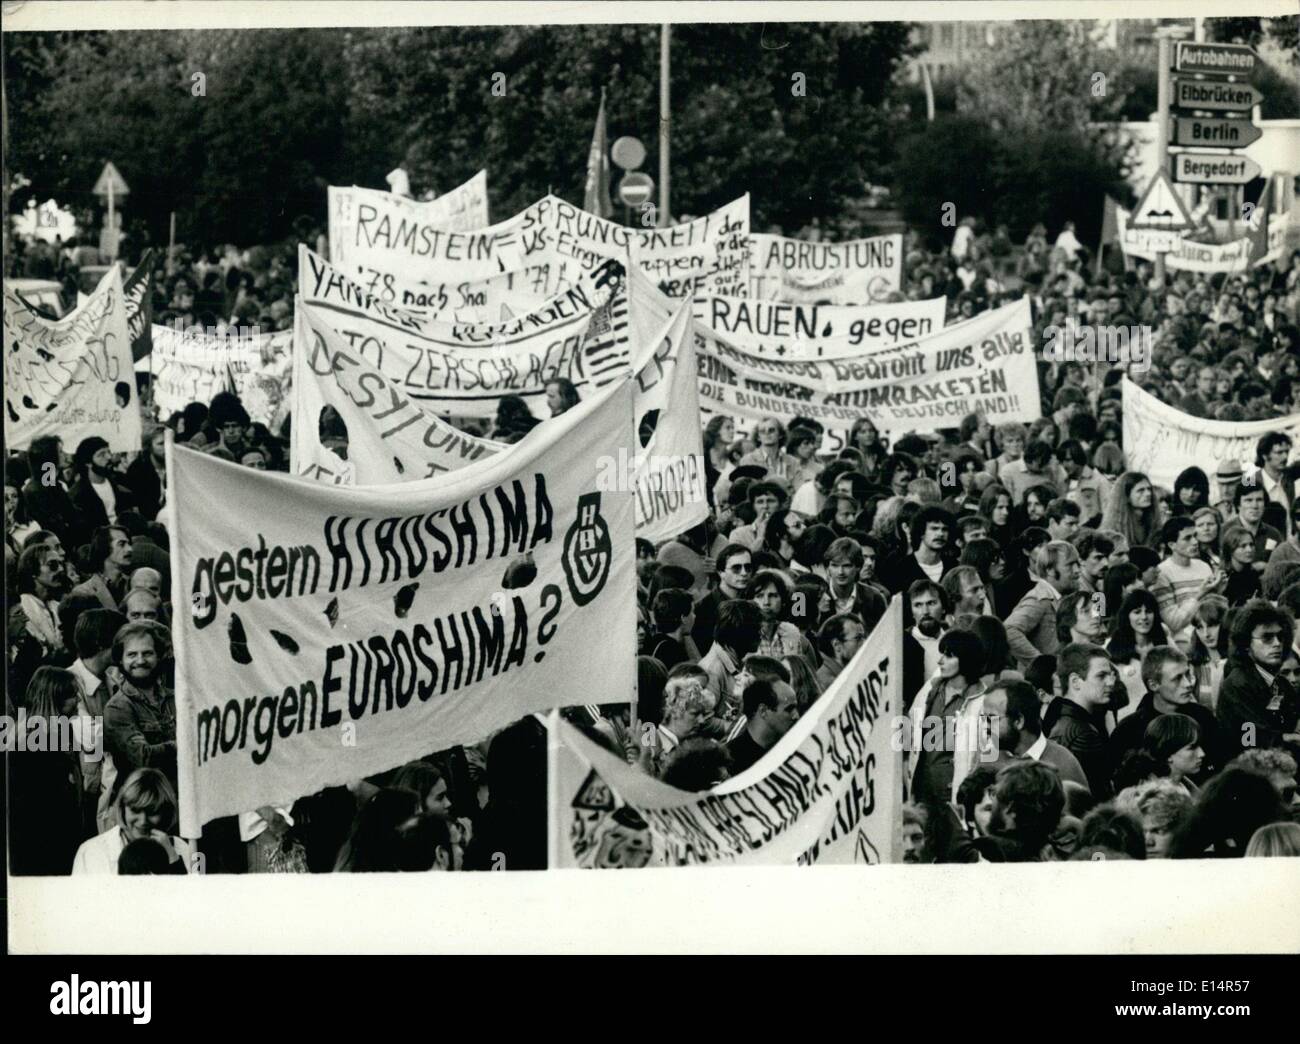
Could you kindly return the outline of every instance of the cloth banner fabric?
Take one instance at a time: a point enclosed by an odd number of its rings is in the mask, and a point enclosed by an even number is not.
[[[368,776],[457,744],[474,743],[528,713],[592,699],[594,678],[603,702],[626,699],[635,687],[636,579],[632,496],[598,490],[599,463],[632,438],[632,381],[624,380],[546,425],[545,433],[459,471],[418,483],[350,489],[249,469],[167,442],[173,604],[186,608],[174,618],[180,822],[182,835],[195,838],[205,822],[268,805],[286,808],[297,798]],[[537,575],[526,587],[504,590],[503,575],[520,559],[531,560]]]
[[[903,235],[899,233],[838,243],[806,241],[777,235],[755,234],[750,235],[749,296],[755,299],[814,304],[861,305],[884,302],[890,294],[902,291]]]
[[[865,355],[798,361],[775,360],[751,353],[717,332],[696,326],[696,345],[699,358],[701,403],[712,413],[755,418],[774,416],[785,423],[799,415],[810,416],[828,426],[844,426],[866,416],[883,432],[930,431],[957,426],[966,414],[983,413],[992,424],[1039,419],[1041,406],[1028,299],[1024,298],[943,329],[930,336]]]
[[[1223,244],[1202,243],[1180,236],[1174,239],[1172,249],[1165,253],[1166,264],[1170,269],[1207,273],[1240,273],[1258,265],[1272,262],[1281,256],[1285,249],[1291,214],[1268,214],[1266,252],[1260,256],[1255,256],[1254,237],[1248,235]],[[1154,260],[1156,254],[1142,230],[1129,228],[1130,213],[1121,208],[1117,212],[1121,247],[1126,255],[1145,260]]]
[[[632,366],[625,269],[612,259],[588,274],[575,286],[551,299],[539,309],[498,324],[455,324],[386,305],[306,247],[300,247],[300,307],[311,310],[365,358],[369,359],[396,388],[432,412],[457,416],[494,417],[501,395],[518,394],[538,417],[546,417],[545,384],[556,376],[571,380],[583,396],[624,376]]]
[[[946,298],[862,306],[821,305],[698,296],[693,300],[696,321],[753,354],[786,360],[833,358],[863,355],[933,335],[944,328]]]
[[[386,257],[384,244],[411,242],[436,232],[464,233],[488,227],[487,171],[481,170],[465,183],[430,201],[418,201],[401,194],[368,188],[331,186],[328,190],[330,259],[341,267],[364,266],[389,271],[380,264]]]
[[[300,308],[296,311],[291,439],[291,472],[323,482],[364,486],[416,481],[455,471],[508,448],[507,444],[468,435],[422,407],[344,340],[314,309]],[[346,460],[321,443],[319,422],[322,409],[327,405],[338,411],[348,435]]]
[[[749,196],[744,196],[712,213],[688,223],[661,228],[630,228],[601,218],[550,195],[510,218],[488,228],[462,233],[441,231],[413,219],[383,223],[367,221],[345,245],[341,262],[333,252],[334,263],[385,304],[445,314],[462,321],[500,321],[499,303],[520,291],[542,300],[555,297],[611,257],[626,265],[633,256],[664,292],[676,298],[701,293],[744,297],[748,286]]]
[[[102,436],[114,452],[132,452],[141,450],[142,427],[134,380],[129,324],[120,267],[114,265],[108,270],[86,302],[61,320],[43,318],[6,284],[4,288],[4,391],[6,404],[5,441],[10,450],[27,448],[36,437],[58,435],[70,453],[85,437]]]
[[[208,403],[220,391],[233,391],[238,395],[252,422],[261,423],[275,430],[287,410],[292,374],[292,330],[238,337],[233,327],[230,336],[179,331],[171,327],[154,325],[151,332],[152,353],[135,363],[135,371],[151,374],[154,402],[163,420],[192,402]]]
[[[891,743],[891,720],[901,713],[902,601],[896,596],[888,612],[830,688],[763,757],[746,771],[703,794],[679,791],[614,757],[556,714],[550,719],[550,823],[552,867],[573,868],[710,865],[876,864],[901,862],[902,752]]]
[[[151,248],[142,258],[130,276],[125,280],[123,288],[126,304],[129,331],[131,338],[131,351],[133,359],[138,360],[149,354],[152,348],[151,329],[153,320],[154,252]]]
[[[1246,475],[1255,473],[1256,443],[1265,433],[1278,431],[1288,435],[1292,441],[1291,461],[1300,460],[1300,415],[1259,421],[1235,422],[1197,418],[1161,401],[1125,377],[1122,383],[1123,439],[1129,470],[1145,473],[1153,484],[1172,490],[1178,474],[1190,466],[1200,467],[1212,480],[1223,460],[1239,463]]]

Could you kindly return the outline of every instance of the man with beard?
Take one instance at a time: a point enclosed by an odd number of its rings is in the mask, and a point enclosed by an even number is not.
[[[1088,790],[1088,779],[1077,758],[1067,749],[1043,735],[1041,721],[1041,703],[1034,687],[1024,680],[997,681],[985,694],[983,710],[986,720],[995,727],[999,764],[1006,764],[1021,760],[1037,761],[1057,769],[1063,781],[1073,781]]]
[[[1042,861],[1050,837],[1057,827],[1065,807],[1065,796],[1059,773],[1051,766],[1031,760],[1013,762],[1000,770],[993,791],[993,807],[990,814],[988,837],[976,840],[975,846],[988,861],[1021,862]]]
[[[118,631],[113,644],[113,661],[123,673],[123,682],[104,708],[106,749],[113,757],[119,784],[137,768],[148,767],[162,771],[175,787],[177,782],[175,694],[163,685],[161,679],[162,659],[168,653],[165,629],[154,623],[140,621],[127,624]]]
[[[134,496],[137,509],[145,520],[154,520],[165,500],[166,483],[165,452],[166,427],[159,426],[150,431],[146,431],[143,445],[148,449],[139,455],[127,468],[125,482]]]
[[[951,535],[955,527],[955,521],[950,513],[943,508],[931,505],[923,508],[913,519],[910,530],[911,554],[882,571],[882,579],[893,593],[906,592],[918,580],[929,580],[939,584],[951,564],[944,557],[951,543]]]
[[[915,581],[907,591],[907,603],[911,610],[914,625],[903,635],[903,702],[907,707],[927,680],[935,674],[939,664],[938,641],[945,629],[949,606],[946,593],[941,585],[927,579]]]
[[[115,522],[119,513],[133,509],[135,505],[133,494],[112,466],[112,453],[107,442],[100,437],[92,436],[85,439],[78,445],[74,458],[76,476],[69,491],[69,495],[85,526],[91,529],[110,525]]]
[[[132,547],[127,530],[114,526],[104,526],[95,531],[90,547],[90,562],[95,571],[87,580],[73,588],[70,594],[74,597],[90,597],[96,599],[105,609],[118,610],[128,590],[128,575],[132,559]]]

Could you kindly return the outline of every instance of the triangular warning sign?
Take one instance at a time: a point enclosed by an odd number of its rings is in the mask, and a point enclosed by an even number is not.
[[[1161,170],[1153,178],[1130,218],[1130,227],[1136,228],[1170,230],[1189,229],[1195,227],[1195,222],[1165,173]]]
[[[515,314],[504,301],[500,306],[500,322],[505,322],[514,318]]]
[[[92,191],[97,196],[108,196],[111,184],[113,196],[119,197],[128,195],[130,190],[127,184],[113,163],[109,160],[105,165]]]
[[[580,809],[608,812],[614,810],[616,805],[611,787],[592,769],[572,800],[572,807]]]

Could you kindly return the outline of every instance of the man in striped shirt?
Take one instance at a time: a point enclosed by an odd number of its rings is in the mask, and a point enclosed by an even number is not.
[[[1219,589],[1226,583],[1226,575],[1195,556],[1198,549],[1195,525],[1191,517],[1183,515],[1170,518],[1162,528],[1161,539],[1169,554],[1157,567],[1157,578],[1151,589],[1159,608],[1162,620],[1169,634],[1176,634],[1192,622],[1200,597]]]

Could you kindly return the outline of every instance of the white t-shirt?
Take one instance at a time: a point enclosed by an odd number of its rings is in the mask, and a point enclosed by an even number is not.
[[[106,511],[108,520],[110,524],[116,521],[116,497],[111,482],[107,481],[98,483],[91,481],[89,485],[103,503]]]
[[[943,575],[943,564],[942,560],[931,565],[927,565],[920,561],[919,557],[914,556],[919,567],[931,580],[937,583],[940,581]]]

